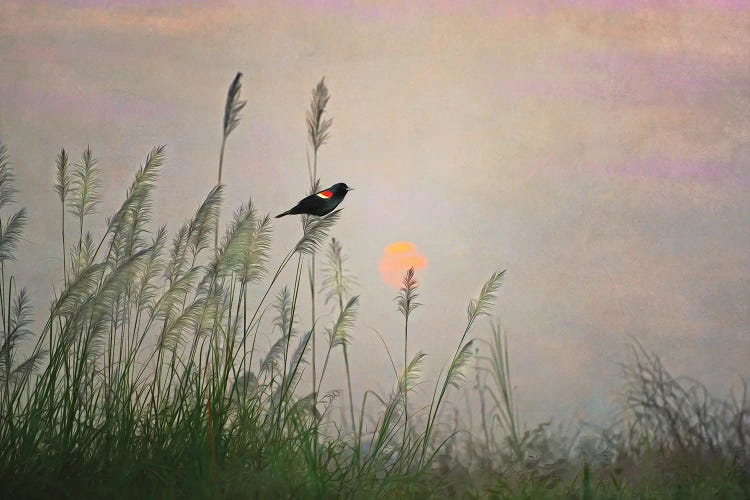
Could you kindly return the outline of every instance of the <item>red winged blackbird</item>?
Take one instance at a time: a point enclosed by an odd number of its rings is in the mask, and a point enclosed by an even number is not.
[[[289,210],[276,216],[276,218],[282,217],[286,215],[305,214],[313,215],[321,217],[330,213],[342,202],[348,191],[354,189],[349,187],[344,183],[337,183],[326,189],[313,194],[303,199],[295,206]]]

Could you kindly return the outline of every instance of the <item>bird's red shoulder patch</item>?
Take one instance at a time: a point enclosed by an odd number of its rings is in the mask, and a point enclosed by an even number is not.
[[[316,194],[319,197],[324,199],[328,199],[332,197],[333,196],[333,192],[329,190],[324,190],[326,191],[322,191]]]

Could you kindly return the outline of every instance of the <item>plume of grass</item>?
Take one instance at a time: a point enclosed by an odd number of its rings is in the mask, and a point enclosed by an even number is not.
[[[254,283],[260,282],[267,275],[267,266],[271,244],[271,232],[270,217],[267,215],[261,219],[258,219],[255,227],[249,238],[246,246],[247,250],[242,261],[241,278],[243,284]]]
[[[243,341],[252,327],[267,295],[280,273],[295,253],[299,255],[294,287],[290,293],[288,289],[281,296],[279,315],[277,317],[277,326],[283,333],[285,340],[277,342],[259,371],[259,375],[280,364],[273,353],[283,349],[283,360],[280,386],[272,392],[274,400],[275,415],[274,421],[279,424],[273,431],[277,433],[287,426],[290,408],[301,408],[291,403],[292,396],[301,372],[301,367],[304,363],[304,351],[308,346],[312,334],[306,335],[301,341],[297,351],[290,358],[289,353],[294,322],[292,321],[296,307],[302,267],[302,257],[317,249],[327,237],[327,233],[338,218],[338,214],[331,214],[333,218],[310,220],[305,221],[303,236],[291,252],[282,260],[265,293],[261,298],[256,310],[249,320],[245,319]],[[246,248],[255,248],[253,241],[258,241],[256,256],[264,256],[268,243],[267,233],[269,221],[267,217],[256,224],[251,236],[251,243]],[[240,284],[258,274],[253,266],[243,266],[239,274]],[[271,385],[276,375],[272,369]],[[263,259],[257,259],[257,263],[261,263]]]
[[[423,304],[421,304],[415,300],[418,298],[417,288],[418,290],[418,283],[415,276],[415,271],[413,267],[408,269],[402,281],[402,285],[396,298],[398,309],[402,314],[404,318],[404,366],[406,367],[407,363],[408,349],[408,326],[410,314],[418,307]]]
[[[242,72],[238,72],[228,90],[224,114],[222,134],[222,141],[220,151],[217,186],[222,185],[222,176],[225,147],[227,139],[231,133],[237,126],[240,120],[240,113],[246,104],[246,101],[240,100]],[[215,231],[215,247],[218,247],[218,236],[219,232],[217,219]]]
[[[133,299],[136,306],[136,311],[146,310],[153,312],[155,307],[160,286],[157,283],[163,275],[166,264],[163,254],[166,243],[167,232],[165,226],[161,226],[152,240],[151,245],[152,249],[143,268],[139,270],[139,275],[137,280]]]
[[[173,239],[168,262],[165,271],[164,276],[172,286],[186,279],[187,274],[191,280],[196,276],[191,276],[198,270],[195,266],[201,252],[209,247],[211,234],[214,230],[222,201],[223,190],[222,186],[214,186],[194,215],[189,221],[185,222]],[[186,283],[184,288],[188,289],[192,286]]]
[[[97,162],[93,157],[90,147],[87,147],[82,156],[81,161],[74,166],[75,170],[72,175],[72,188],[68,202],[68,206],[71,213],[78,219],[79,227],[79,249],[82,248],[82,244],[84,227],[84,220],[85,216],[96,212],[97,206],[101,199],[100,189],[101,187],[100,174],[99,170],[96,166]]]
[[[399,392],[405,395],[416,387],[420,380],[424,364],[424,358],[428,355],[420,351],[414,357],[405,368],[403,373],[398,382]]]
[[[307,113],[306,120],[308,132],[308,140],[313,151],[313,160],[312,169],[309,169],[311,189],[317,181],[317,153],[320,147],[328,141],[332,119],[323,118],[330,98],[328,89],[323,77],[313,90],[310,108]]]
[[[193,263],[197,258],[198,254],[208,247],[212,230],[217,236],[219,232],[215,230],[215,225],[218,220],[223,198],[223,185],[218,185],[211,190],[193,218],[189,221],[187,230],[188,242],[188,247],[192,255]]]
[[[190,293],[198,280],[200,270],[197,266],[192,268],[174,280],[169,281],[169,285],[167,289],[163,291],[161,295],[154,305],[153,310],[155,319],[161,319],[168,323],[170,322],[181,306],[184,307],[183,301]]]
[[[325,302],[327,304],[331,301],[337,301],[339,306],[339,311],[343,308],[343,303],[350,294],[357,283],[356,279],[345,266],[344,262],[348,259],[344,254],[340,243],[336,238],[332,238],[329,245],[326,255],[326,262],[324,268],[324,278],[322,284],[322,288],[326,291]]]
[[[312,216],[303,218],[303,235],[295,247],[295,251],[304,254],[311,255],[318,251],[327,238],[331,229],[340,218],[341,209],[337,209],[325,217],[321,218]]]
[[[408,355],[408,327],[410,314],[421,304],[416,301],[418,295],[417,291],[418,285],[415,275],[415,271],[412,266],[405,275],[402,281],[402,286],[396,298],[398,309],[402,314],[404,318],[404,367],[406,370]],[[405,420],[404,427],[404,443],[406,441],[409,430],[408,423],[408,395],[405,391],[404,396],[404,416]]]
[[[26,210],[22,207],[11,215],[4,224],[0,220],[0,264],[11,260],[15,260],[15,252],[19,241],[22,235],[27,219]]]
[[[108,255],[112,262],[116,262],[121,259],[129,256],[146,246],[143,235],[147,233],[151,218],[153,192],[163,163],[165,146],[161,145],[152,149],[146,158],[145,162],[137,171],[133,181],[127,191],[125,199],[119,208],[108,221],[106,235],[110,234],[110,249]]]
[[[226,140],[239,123],[240,119],[240,113],[246,104],[246,101],[240,100],[242,72],[238,72],[230,86],[227,93],[223,123],[222,145],[221,146],[218,177],[217,185],[222,185],[222,172],[224,153]]]
[[[347,303],[340,312],[338,319],[332,327],[328,329],[329,345],[334,348],[337,346],[347,346],[350,342],[350,338],[349,331],[354,325],[356,317],[358,305],[359,296],[353,296]]]
[[[65,338],[75,339],[79,342],[80,356],[75,377],[79,383],[84,375],[83,371],[87,362],[98,355],[105,346],[104,341],[109,330],[119,313],[119,301],[124,300],[124,296],[127,292],[128,285],[134,281],[148,259],[149,253],[155,251],[153,247],[142,250],[121,262],[107,275],[101,280],[101,284],[77,309],[63,328],[62,333]]]
[[[60,198],[61,206],[61,226],[62,248],[64,279],[64,284],[67,285],[68,280],[66,259],[67,249],[65,241],[65,209],[71,189],[71,182],[72,182],[68,156],[64,148],[57,157],[56,166],[56,177],[57,181],[55,185],[55,190]]]
[[[221,279],[229,277],[234,273],[238,275],[246,271],[248,251],[254,239],[257,226],[256,212],[251,201],[236,211],[223,239],[208,267],[207,279]]]
[[[461,348],[453,359],[446,374],[446,381],[448,385],[458,389],[466,382],[466,370],[473,357],[474,339],[469,339]]]
[[[210,352],[206,361],[207,371],[212,373],[215,378],[208,397],[215,397],[212,407],[212,418],[219,418],[219,424],[216,428],[220,430],[226,417],[224,396],[231,374],[235,377],[245,369],[241,366],[236,368],[235,361],[239,351],[236,346],[245,346],[248,332],[248,321],[243,317],[243,332],[239,334],[239,325],[240,309],[249,279],[254,279],[250,274],[261,274],[265,271],[264,256],[269,244],[268,239],[268,216],[259,222],[253,204],[249,202],[236,211],[232,223],[228,226],[226,234],[207,267],[207,271],[199,287],[199,293],[215,291],[225,297],[216,302],[220,308],[219,317],[226,318],[226,324],[222,329],[216,321],[210,340]],[[239,294],[235,293],[239,287]]]
[[[87,231],[82,241],[79,241],[70,257],[73,277],[77,276],[81,272],[92,263],[96,255],[96,249],[93,237],[89,231]]]
[[[205,321],[206,311],[210,306],[211,302],[208,296],[201,296],[196,298],[182,310],[179,316],[167,323],[161,333],[158,345],[161,349],[173,349],[182,344],[187,333],[191,332],[197,337],[205,335],[209,332]]]
[[[3,345],[1,349],[3,353],[12,353],[19,342],[29,337],[32,334],[28,327],[31,323],[31,309],[30,298],[25,288],[21,289],[14,299],[13,303],[4,326],[10,325],[10,329],[6,330]],[[11,367],[5,364],[0,371],[5,375]],[[0,359],[0,364],[5,360]]]
[[[328,343],[328,347],[317,388],[313,391],[319,393],[328,364],[332,350],[338,346],[346,347],[350,341],[350,337],[349,332],[355,323],[358,306],[359,297],[354,295],[340,311],[337,320],[332,326],[327,329]]]
[[[501,283],[505,273],[505,269],[504,271],[495,272],[483,286],[478,297],[470,301],[467,310],[468,320],[467,331],[478,317],[489,315],[496,299],[496,293]]]
[[[94,292],[99,283],[105,269],[104,263],[98,263],[84,267],[81,272],[74,276],[68,285],[52,303],[50,313],[50,320],[63,319],[68,322],[76,312]]]
[[[238,72],[230,86],[228,91],[225,109],[223,125],[223,135],[226,139],[229,135],[239,123],[239,114],[246,104],[246,101],[240,101],[241,83],[242,73]]]
[[[13,203],[15,193],[17,192],[14,185],[15,180],[15,176],[10,165],[10,161],[6,146],[0,142],[0,211],[9,204]]]
[[[295,325],[297,321],[292,314],[292,298],[289,290],[286,286],[278,293],[276,302],[273,306],[277,313],[276,317],[273,320],[273,324],[283,333],[289,331],[295,332]]]

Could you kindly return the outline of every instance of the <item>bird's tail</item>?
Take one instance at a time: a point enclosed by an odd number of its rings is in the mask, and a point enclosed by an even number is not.
[[[284,216],[289,215],[291,212],[291,210],[288,210],[274,217],[276,218],[280,218]]]

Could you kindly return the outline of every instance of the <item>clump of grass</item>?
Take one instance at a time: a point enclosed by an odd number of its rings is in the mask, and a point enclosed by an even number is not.
[[[503,334],[499,323],[491,322],[492,336],[489,344],[490,356],[484,358],[490,366],[485,368],[492,380],[494,387],[485,388],[491,399],[492,406],[492,422],[498,424],[501,430],[507,437],[507,441],[514,455],[516,460],[524,460],[524,438],[520,437],[519,418],[513,394],[513,388],[511,377],[507,339]],[[490,438],[485,424],[484,428],[485,438]]]
[[[46,353],[40,349],[34,351],[22,361],[19,358],[18,348],[31,337],[32,333],[29,329],[31,322],[31,307],[30,298],[25,288],[19,290],[13,274],[6,275],[6,266],[15,259],[15,253],[27,220],[26,210],[22,208],[14,211],[3,220],[2,217],[6,208],[14,203],[15,188],[13,184],[15,180],[6,146],[0,143],[0,312],[2,339],[0,346],[0,383],[3,392],[2,405],[3,421],[13,420],[14,402],[22,395],[21,391],[25,388],[25,382],[34,369],[39,364]]]
[[[363,494],[391,491],[416,472],[429,470],[429,464],[391,458],[399,447],[414,457],[414,451],[396,440],[405,394],[413,389],[426,356],[419,353],[396,381],[394,396],[387,402],[368,454],[339,437],[320,432],[326,412],[318,413],[317,390],[307,396],[298,390],[307,362],[312,329],[299,333],[296,314],[303,261],[321,249],[342,212],[305,220],[302,237],[269,274],[271,234],[269,215],[260,216],[250,200],[236,210],[215,251],[209,251],[222,201],[223,188],[217,185],[170,240],[164,227],[152,229],[152,198],[165,157],[163,147],[153,148],[137,173],[120,207],[106,221],[104,235],[97,245],[86,228],[98,202],[99,170],[89,148],[69,179],[65,154],[58,155],[58,194],[77,219],[79,244],[71,249],[71,272],[56,295],[31,355],[18,364],[18,342],[31,337],[28,294],[15,291],[15,279],[5,280],[5,263],[11,260],[26,216],[22,209],[14,213],[0,233],[1,301],[5,333],[2,354],[4,417],[0,427],[5,452],[0,459],[0,473],[5,494],[15,495],[38,477],[36,493],[55,495],[53,474],[65,470],[73,492],[95,491],[87,478],[94,477],[99,485],[151,495],[158,491],[208,496],[210,491],[231,491],[237,473],[255,484],[257,494]],[[325,285],[329,300],[338,301],[338,317],[328,330],[329,348],[321,379],[335,347],[348,345],[359,297],[348,297],[354,279],[348,278],[340,243],[331,241]],[[282,271],[296,255],[295,281],[276,296],[277,315],[270,332],[264,318],[267,300]],[[3,147],[0,165],[0,208],[11,202],[13,179]],[[256,354],[258,337],[274,339],[266,354]],[[264,291],[255,297],[249,290],[265,276],[271,276]],[[321,401],[329,408],[337,395],[334,391]],[[50,346],[46,365],[39,366],[46,353],[42,346]]]
[[[303,356],[296,354],[285,359],[283,369],[255,373],[251,362],[242,375],[247,334],[260,328],[260,318],[241,307],[249,285],[265,274],[270,240],[269,217],[259,218],[251,201],[238,209],[214,255],[207,255],[221,201],[221,187],[214,188],[193,217],[178,231],[169,250],[165,229],[149,232],[152,191],[164,157],[162,148],[155,148],[139,171],[120,209],[109,218],[105,235],[108,250],[101,254],[95,251],[76,261],[73,274],[54,301],[35,350],[27,363],[11,369],[17,341],[28,334],[28,295],[21,293],[4,324],[11,328],[4,338],[5,370],[7,416],[0,431],[9,452],[2,457],[2,473],[30,477],[57,464],[76,463],[76,474],[126,461],[137,475],[173,461],[186,474],[198,466],[197,476],[213,481],[210,464],[222,465],[235,451],[232,435],[258,440],[261,436],[274,435],[277,439],[262,447],[274,450],[292,436],[310,431],[310,423],[297,415],[292,388]],[[86,150],[72,195],[82,238],[84,217],[93,212],[95,196],[94,159]],[[320,245],[337,217],[311,224],[293,251],[301,256]],[[3,248],[12,251],[25,213],[19,211],[2,235]],[[32,377],[30,368],[43,355],[40,345],[52,345],[48,363],[39,375]],[[236,397],[237,380],[255,380],[251,392],[246,383],[242,398]],[[142,453],[157,460],[142,467],[134,462]],[[17,390],[8,390],[18,374],[24,374]],[[3,179],[10,183],[3,147]],[[13,279],[2,289],[5,298],[13,288]],[[274,281],[288,261],[286,257],[278,268]],[[291,327],[284,333],[288,350]],[[153,350],[148,347],[151,337],[156,339]],[[274,458],[264,454],[263,464]],[[257,303],[260,309],[267,294]],[[12,189],[5,183],[6,196]],[[263,427],[277,430],[269,434]]]
[[[622,366],[625,382],[619,416],[612,425],[602,428],[584,423],[575,428],[545,422],[532,429],[526,429],[513,397],[507,338],[496,323],[492,323],[488,355],[478,357],[475,386],[480,408],[480,438],[471,432],[455,440],[451,456],[441,455],[443,472],[463,470],[463,475],[453,476],[453,481],[465,490],[488,492],[496,498],[554,498],[574,496],[589,498],[704,498],[708,497],[744,498],[750,490],[746,446],[748,431],[744,417],[749,410],[744,381],[742,395],[721,399],[710,395],[703,385],[693,379],[672,377],[656,354],[646,351],[637,341],[631,350],[632,360]]]
[[[324,247],[341,215],[340,209],[323,218],[304,217],[301,238],[278,259],[272,252],[271,218],[260,214],[250,199],[238,208],[220,238],[218,222],[222,204],[221,168],[226,138],[237,125],[241,109],[239,75],[230,87],[225,114],[218,183],[171,238],[163,226],[154,228],[152,204],[158,177],[166,159],[164,147],[153,148],[137,171],[120,207],[105,220],[103,237],[95,242],[90,228],[100,200],[99,170],[89,147],[72,168],[65,149],[58,155],[56,192],[61,202],[63,284],[51,302],[46,321],[36,326],[31,320],[31,299],[10,270],[27,219],[24,208],[5,213],[14,200],[14,179],[5,146],[0,144],[0,403],[0,497],[114,496],[147,497],[415,497],[477,494],[499,498],[590,497],[667,496],[680,488],[681,497],[709,495],[739,498],[747,489],[748,405],[747,391],[723,401],[713,397],[698,383],[670,376],[658,358],[639,347],[627,371],[626,408],[618,424],[595,435],[565,434],[545,424],[526,431],[514,401],[507,342],[493,324],[489,358],[476,387],[492,401],[482,405],[485,455],[479,468],[462,467],[460,445],[473,443],[473,435],[460,435],[458,422],[446,436],[440,427],[449,391],[462,388],[475,353],[474,329],[478,318],[489,315],[505,272],[494,272],[468,307],[466,328],[457,337],[456,351],[436,380],[429,406],[410,414],[407,399],[421,381],[428,355],[420,351],[409,359],[408,336],[418,292],[413,270],[408,271],[396,303],[404,319],[404,367],[399,370],[388,352],[393,368],[393,388],[386,394],[364,390],[358,416],[355,412],[347,347],[355,336],[358,302],[339,241],[329,242],[322,292],[334,303],[335,319],[327,329],[328,349],[319,378],[315,371],[314,331],[319,320],[314,311],[309,324],[297,317],[303,265],[309,263],[312,306],[316,296],[314,256]],[[665,460],[697,450],[708,453],[712,474],[667,489],[629,479],[621,470],[634,460]],[[333,351],[341,345],[346,369],[352,432],[328,432],[335,422],[330,415],[340,391],[318,394]],[[323,117],[330,95],[322,80],[316,87],[307,121],[313,159],[310,168],[311,190],[317,183],[317,151],[327,140],[332,121]],[[66,247],[65,211],[77,221],[77,245]],[[310,363],[313,371],[311,393],[299,385]],[[283,272],[297,258],[293,282],[279,283]]]

